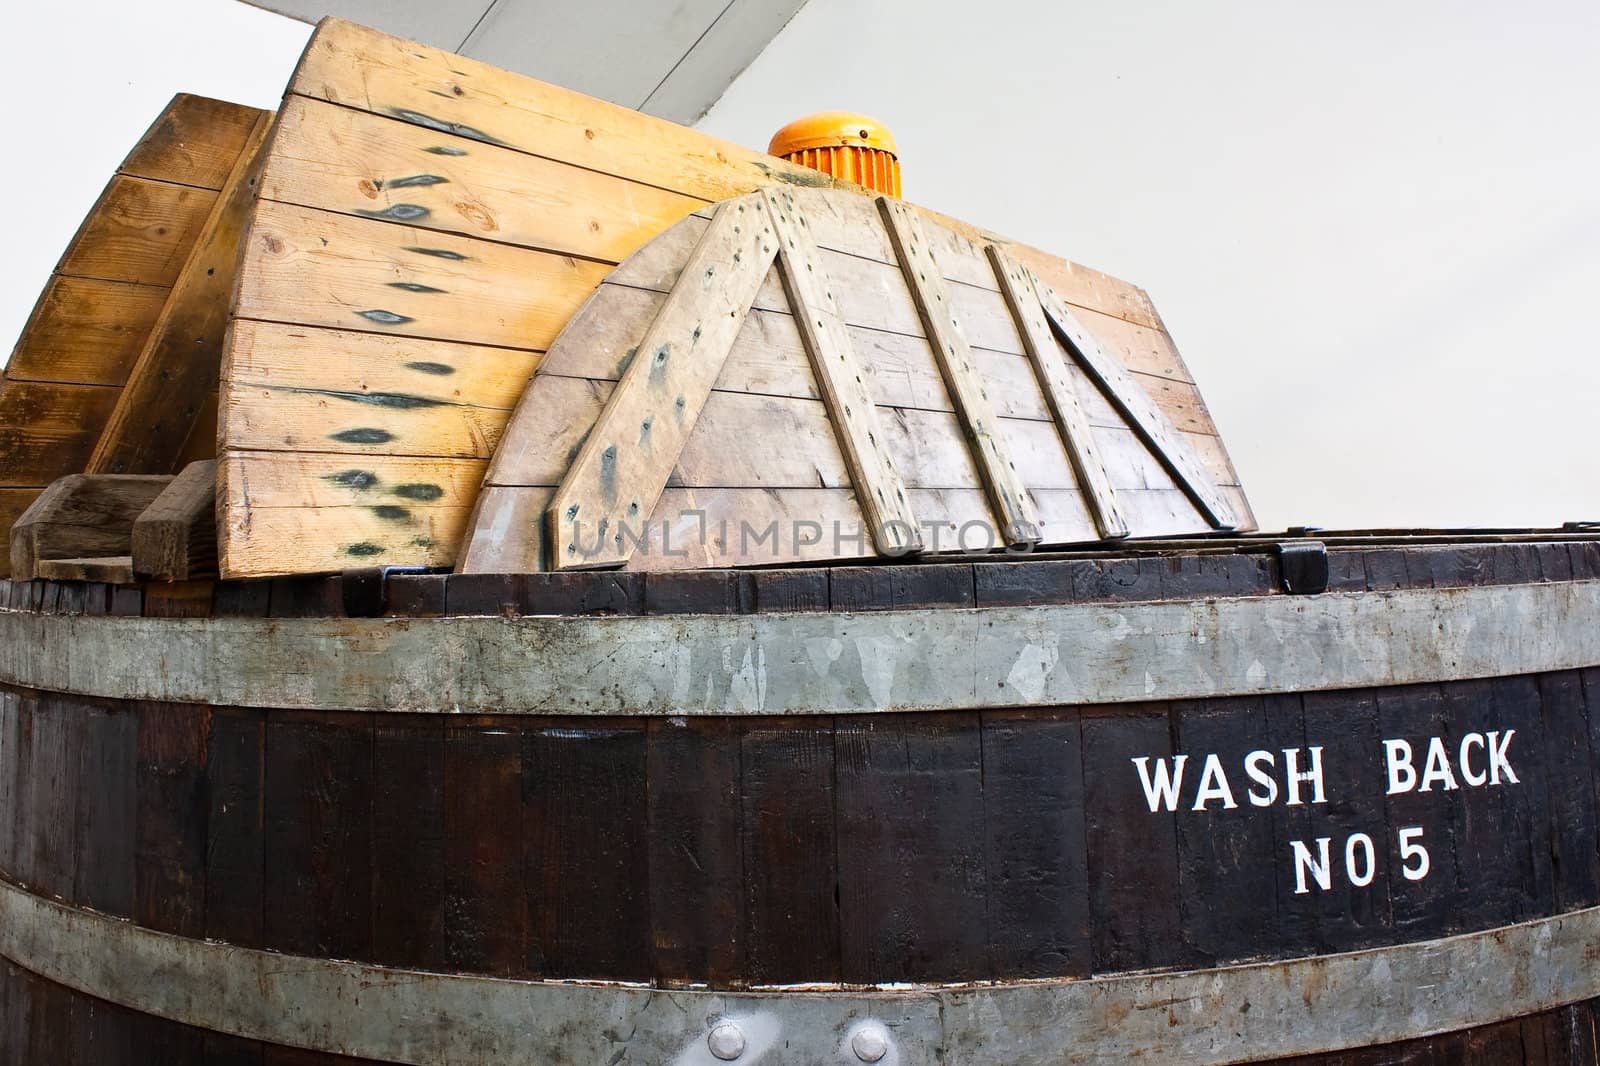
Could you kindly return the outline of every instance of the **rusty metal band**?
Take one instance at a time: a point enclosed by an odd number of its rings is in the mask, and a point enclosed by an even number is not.
[[[51,982],[148,1014],[241,1037],[326,1052],[425,1066],[464,1062],[640,1062],[704,1066],[731,1060],[710,1053],[715,1033],[740,1063],[830,1066],[861,1061],[859,1038],[889,1066],[959,1062],[968,1065],[1062,1062],[1179,1061],[1196,1066],[1285,1057],[1395,1041],[1479,1026],[1600,996],[1600,908],[1442,940],[1351,953],[1191,972],[978,986],[896,988],[890,991],[666,991],[633,985],[524,981],[416,972],[278,954],[168,935],[44,899],[0,882],[0,953]]]
[[[1150,603],[930,610],[856,614],[398,619],[174,619],[44,615],[0,610],[0,683],[95,696],[290,709],[621,715],[796,714],[1061,705],[1295,692],[1513,675],[1600,665],[1600,581]]]

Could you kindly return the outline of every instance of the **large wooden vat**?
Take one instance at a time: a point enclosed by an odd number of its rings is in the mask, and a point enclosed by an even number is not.
[[[131,588],[40,582],[0,585],[0,956],[0,1063],[314,1062],[333,1055],[402,1063],[984,1063],[1273,1061],[1594,1063],[1600,948],[1600,540],[1572,535],[1329,538],[1327,592],[1293,596],[1273,539],[1223,538],[1126,551],[888,566],[650,574],[381,575]],[[1183,770],[1170,801],[1159,780]]]

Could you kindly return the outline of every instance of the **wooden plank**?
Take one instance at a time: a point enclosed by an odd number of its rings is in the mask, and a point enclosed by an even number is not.
[[[217,197],[216,191],[120,175],[114,177],[57,268],[58,274],[168,287],[175,281]]]
[[[402,119],[427,129],[573,163],[598,171],[685,192],[706,200],[721,200],[747,193],[781,174],[805,185],[832,184],[826,176],[707,136],[684,127],[438,49],[407,42],[343,20],[331,19],[321,22],[290,85],[291,92]]]
[[[262,946],[265,899],[263,794],[266,747],[266,720],[261,710],[218,708],[212,711],[207,747],[208,814],[205,871],[204,936],[244,947]]]
[[[1549,822],[1546,792],[1536,786],[1471,787],[1463,781],[1464,788],[1449,797],[1458,861],[1466,887],[1458,904],[1462,929],[1476,930],[1518,923],[1551,913],[1549,854],[1535,855],[1536,820],[1542,830]],[[1522,741],[1515,743],[1519,757],[1532,750],[1531,742],[1540,731],[1539,721],[1517,721],[1497,709],[1493,681],[1471,680],[1441,685],[1447,728],[1447,751],[1457,755],[1467,734],[1515,728]],[[1540,768],[1538,777],[1548,777],[1548,771]]]
[[[713,718],[682,718],[648,723],[647,734],[649,892],[656,981],[673,988],[707,981],[720,988],[744,977],[746,950],[743,910],[745,875],[740,818],[740,749],[737,739],[737,723]]]
[[[1381,730],[1376,697],[1369,689],[1344,692],[1306,693],[1302,700],[1305,743],[1308,749],[1302,770],[1310,765],[1310,747],[1319,745],[1324,768],[1343,767],[1339,775],[1326,777],[1326,806],[1304,804],[1298,809],[1307,812],[1305,818],[1288,823],[1297,832],[1280,840],[1278,857],[1289,891],[1279,888],[1280,913],[1299,915],[1301,921],[1312,923],[1317,931],[1317,951],[1325,954],[1354,950],[1394,942],[1390,881],[1403,879],[1391,871],[1387,853],[1380,854],[1380,865],[1370,886],[1359,887],[1342,878],[1332,879],[1329,892],[1318,891],[1307,885],[1308,892],[1296,895],[1288,840],[1302,839],[1310,849],[1321,835],[1342,841],[1359,832],[1374,837],[1388,827],[1381,739],[1391,736]]]
[[[29,1063],[60,1063],[67,1062],[71,1043],[71,992],[63,986],[40,979],[35,982],[32,994],[31,1015],[26,1056],[17,1060]]]
[[[210,616],[214,595],[214,583],[207,580],[171,583],[151,583],[143,591],[143,613],[145,617],[180,618],[204,618]]]
[[[1231,528],[1238,523],[1209,474],[1190,453],[1167,417],[1131,377],[1100,345],[1053,291],[1034,280],[1035,287],[1043,303],[1045,313],[1081,364],[1088,370],[1102,389],[1168,467],[1173,475],[1217,528]]]
[[[41,488],[58,478],[83,471],[98,436],[99,429],[116,403],[116,389],[101,386],[17,381],[6,381],[0,389],[0,483],[7,487]]]
[[[899,260],[893,255],[864,257],[819,241],[820,253],[846,321],[851,325],[917,337],[926,335],[919,312],[903,280]],[[1006,352],[1026,360],[1025,348],[981,250],[959,242],[975,260],[958,271],[941,264],[939,270],[968,280],[951,279],[945,290],[970,346],[976,350]],[[1169,373],[1174,353],[1170,339],[1160,332],[1085,310],[1084,317],[1107,333],[1101,344],[1153,391],[1162,384],[1180,388],[1193,383],[1188,376]],[[608,278],[608,282],[662,292],[670,290],[688,252],[703,233],[708,218],[698,213],[671,228],[627,259]],[[787,298],[778,279],[773,278],[758,291],[755,307],[766,310],[788,310]],[[841,194],[796,194],[820,211],[848,198]],[[938,257],[938,234],[951,239],[936,227],[924,227]],[[870,213],[861,223],[883,229]],[[1203,428],[1213,432],[1208,420]]]
[[[13,880],[24,885],[33,882],[33,839],[28,827],[32,824],[33,791],[31,784],[38,701],[37,694],[6,691],[4,696],[9,726],[5,752],[8,808],[15,812],[0,843],[5,849],[0,855],[0,863]]]
[[[996,432],[994,412],[986,390],[976,372],[965,335],[951,309],[944,279],[930,253],[927,237],[917,216],[901,202],[879,197],[878,204],[937,359],[954,402],[999,524],[999,534],[1009,546],[1037,543],[1041,537],[1037,512],[1014,468],[1008,452]]]
[[[188,437],[179,452],[174,468],[180,470],[194,462],[213,460],[216,455],[216,445],[218,438],[218,410],[220,401],[218,391],[214,389],[203,402],[190,430]]]
[[[766,207],[758,199],[725,203],[681,271],[683,278],[639,344],[639,352],[562,482],[547,511],[553,544],[552,569],[614,566],[626,562],[632,550],[624,535],[653,511],[759,287],[778,249]]]
[[[119,173],[216,190],[222,188],[239,155],[247,143],[261,111],[228,102],[182,93],[176,95],[120,166]]]
[[[274,575],[288,558],[298,558],[305,572],[334,571],[356,566],[400,564],[447,565],[452,561],[486,465],[481,461],[240,452],[221,460],[219,480],[219,521],[231,531],[246,531],[250,536],[223,537],[220,570],[231,579]]]
[[[33,569],[36,577],[49,580],[91,582],[101,582],[124,585],[134,583],[133,559],[130,555],[87,558],[57,559],[41,559],[35,563]]]
[[[1459,931],[1456,903],[1471,887],[1470,878],[1464,880],[1457,863],[1453,823],[1436,815],[1439,792],[1448,785],[1435,780],[1426,794],[1421,788],[1385,796],[1388,834],[1387,853],[1380,861],[1390,870],[1389,889],[1395,932],[1409,940],[1431,939]],[[1415,768],[1421,776],[1432,737],[1445,736],[1444,703],[1437,684],[1380,688],[1376,694],[1379,725],[1384,739],[1403,739],[1412,747]],[[1401,854],[1398,834],[1403,828],[1422,828],[1420,842],[1430,855],[1428,876],[1414,880],[1401,872],[1406,865],[1415,870],[1417,862]]]
[[[1096,974],[1182,965],[1189,961],[1180,923],[1176,816],[1163,808],[1151,812],[1132,759],[1147,758],[1151,766],[1174,755],[1168,705],[1157,704],[1083,708],[1081,722],[1084,759],[1087,858],[1091,922],[1091,968]]]
[[[419,227],[614,263],[703,204],[703,200],[556,160],[547,159],[382,116],[292,95],[285,100],[262,190],[266,198],[334,212],[400,221]]]
[[[235,161],[246,134],[265,113],[199,97],[178,96],[171,102],[90,211],[29,318],[0,388],[0,485],[39,488],[59,477],[84,470],[100,432],[117,402],[117,389],[125,381],[167,299],[176,270],[188,258],[195,236],[217,199],[215,190]]]
[[[8,577],[10,572],[9,531],[14,522],[27,510],[43,491],[39,489],[0,489],[0,531],[4,532],[6,548],[5,552],[0,552],[0,577]]]
[[[1060,349],[1044,318],[1042,306],[1029,273],[995,244],[986,248],[1002,291],[1011,310],[1053,414],[1056,425],[1102,537],[1115,538],[1128,535],[1130,530],[1118,507],[1111,480],[1099,453]]]
[[[722,201],[766,186],[837,187],[859,196],[866,191],[810,170],[674,124],[500,69],[479,61],[392,37],[342,20],[329,19],[320,24],[291,83],[290,92],[401,120],[447,137],[438,144],[453,148],[458,137],[555,160],[708,201]],[[1047,273],[1061,291],[1109,312],[1159,328],[1159,321],[1142,289],[1016,244],[1017,254]],[[918,208],[920,212],[967,237],[991,241],[998,239],[968,224]]]
[[[371,880],[372,722],[363,716],[278,713],[268,720],[264,795],[265,947],[285,952],[331,958],[366,959],[372,942],[370,919]]]
[[[90,385],[121,385],[126,379],[171,290],[162,287],[88,278],[52,276],[21,334],[5,372],[7,381],[42,381]]]
[[[227,390],[227,445],[231,450],[297,453],[345,453],[349,455],[405,455],[488,459],[495,454],[510,414],[509,410],[443,402],[414,396],[357,391],[344,388],[254,387]]]
[[[75,1033],[74,1056],[69,1061],[81,1063],[94,1063],[98,1066],[132,1066],[136,1064],[126,1010],[104,1001],[81,997],[74,1003],[73,1022]]]
[[[87,784],[81,801],[77,874],[72,898],[81,905],[115,917],[134,917],[138,713],[122,708],[85,707],[88,725],[88,741],[82,749],[79,779]]]
[[[839,879],[843,974],[847,982],[908,981],[955,981],[976,978],[987,970],[987,896],[981,738],[976,714],[841,717],[836,721]],[[921,870],[940,870],[937,880],[921,876]]]
[[[765,190],[762,194],[777,241],[784,284],[791,303],[792,313],[810,355],[812,368],[850,472],[850,479],[879,553],[893,556],[922,549],[919,526],[897,469],[884,448],[884,432],[826,273],[821,268],[820,254],[792,192]]]
[[[1071,709],[1042,712],[985,712],[982,717],[982,742],[986,872],[989,900],[987,913],[991,976],[999,980],[1090,976],[1090,919],[1085,828],[1083,750],[1077,713]]]
[[[240,320],[234,324],[224,393],[228,406],[222,421],[229,449],[270,450],[489,457],[541,357],[535,352]]]
[[[837,883],[833,727],[831,721],[779,720],[749,726],[740,740],[741,828],[746,868],[743,900],[746,928],[746,969],[753,985],[840,981],[841,965]]]
[[[763,287],[717,381],[716,389],[820,399],[809,356],[785,298]],[[542,372],[601,380],[617,380],[638,338],[636,322],[649,321],[665,301],[665,292],[614,283],[613,277],[600,290],[609,313],[576,315],[541,365]],[[875,402],[883,406],[949,411],[954,409],[930,348],[921,337],[920,324],[913,335],[860,324],[847,324],[849,339],[860,360]],[[973,354],[998,415],[1048,421],[1053,419],[1029,360],[1018,343],[1016,353],[973,346]],[[1091,425],[1120,428],[1126,424],[1082,371],[1074,364],[1067,366]],[[1199,394],[1191,385],[1133,371],[1171,417],[1182,417],[1181,405],[1192,406]],[[838,295],[845,305],[854,302],[846,285]],[[1205,433],[1185,435],[1214,441],[1208,422]],[[832,265],[851,267],[851,259],[839,258]],[[1218,479],[1229,483],[1234,479],[1224,468]],[[761,307],[763,299],[772,299],[782,306]]]
[[[1271,816],[1253,807],[1244,793],[1242,781],[1229,786],[1240,789],[1230,810],[1221,799],[1208,799],[1203,810],[1196,811],[1187,794],[1177,813],[1178,873],[1182,932],[1187,959],[1207,967],[1278,954],[1279,927],[1277,872],[1286,843],[1273,837]],[[1225,774],[1243,766],[1250,751],[1267,748],[1268,732],[1264,701],[1260,697],[1174,702],[1175,752],[1188,755],[1188,779],[1202,781],[1208,760],[1215,755]]]
[[[160,314],[150,331],[86,468],[91,473],[171,473],[204,402],[217,385],[225,326],[245,219],[255,200],[259,151],[270,127],[270,115],[260,115],[234,166],[194,239]]]
[[[453,723],[445,729],[444,757],[445,962],[451,970],[509,976],[525,971],[527,915],[523,873],[522,740],[520,729],[487,723]]]
[[[911,207],[933,224],[928,233],[934,258],[938,260],[947,281],[990,288],[994,282],[982,260],[981,245],[995,244],[1045,276],[1067,300],[1077,306],[1101,312],[1158,332],[1164,329],[1147,295],[1138,287],[1083,266],[1060,259],[978,229],[968,223],[945,216],[915,203]],[[866,196],[827,196],[828,210],[813,220],[813,231],[823,247],[890,264],[897,262],[892,246],[874,219],[876,207]]]
[[[1600,903],[1600,852],[1596,845],[1600,835],[1600,820],[1594,788],[1582,785],[1593,777],[1592,762],[1586,741],[1590,734],[1589,709],[1586,705],[1581,675],[1576,670],[1540,675],[1538,683],[1542,719],[1544,778],[1547,782],[1556,907],[1562,912]],[[1519,733],[1506,748],[1513,768],[1535,758],[1537,732]]]
[[[129,475],[72,475],[57,481],[28,508],[12,527],[10,551],[12,573],[19,579],[31,578],[39,561],[47,559],[82,559],[127,553],[134,521],[171,481],[168,477]]]
[[[138,710],[137,765],[137,794],[134,916],[140,925],[186,937],[204,936],[205,883],[208,806],[206,788],[206,745],[211,711],[202,705],[140,703]]]
[[[44,692],[35,704],[33,744],[29,783],[32,793],[30,821],[23,824],[31,838],[30,886],[38,894],[68,899],[73,887],[79,825],[77,817],[78,798],[76,777],[83,742],[78,712],[71,697]]]
[[[134,521],[131,532],[131,570],[141,577],[167,581],[183,581],[217,576],[215,485],[215,461],[189,463]]]
[[[1314,848],[1316,838],[1334,831],[1326,819],[1337,816],[1337,805],[1347,803],[1342,784],[1336,779],[1328,782],[1327,798],[1334,807],[1309,801],[1315,798],[1303,783],[1301,804],[1288,805],[1287,798],[1264,811],[1271,848],[1270,861],[1274,871],[1274,909],[1277,917],[1273,952],[1281,958],[1311,955],[1323,950],[1321,917],[1325,912],[1345,914],[1351,887],[1343,883],[1330,893],[1299,893],[1290,841],[1299,840]],[[1278,693],[1261,698],[1265,734],[1260,748],[1273,754],[1273,771],[1286,769],[1285,750],[1299,749],[1296,764],[1300,772],[1308,772],[1314,754],[1305,749],[1325,742],[1322,736],[1308,741],[1305,708],[1300,693]],[[1369,698],[1364,705],[1370,718],[1373,707]],[[1247,795],[1236,800],[1242,805],[1250,802]],[[1358,730],[1361,724],[1358,715],[1352,715]],[[1335,836],[1342,842],[1350,834]]]
[[[372,894],[373,961],[383,965],[417,968],[440,967],[446,957],[445,732],[441,718],[421,718],[398,724],[375,724],[373,765]]]
[[[546,977],[650,980],[654,975],[648,876],[650,850],[647,813],[646,734],[641,723],[606,724],[568,721],[538,725],[524,730],[523,816],[527,827],[524,859],[530,920],[528,972]]]
[[[606,265],[388,223],[261,201],[247,231],[234,312],[238,317],[543,351],[607,273]]]

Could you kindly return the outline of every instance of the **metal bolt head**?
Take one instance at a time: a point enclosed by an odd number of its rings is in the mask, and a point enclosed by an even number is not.
[[[718,1060],[733,1061],[740,1057],[746,1048],[745,1036],[738,1026],[729,1022],[722,1022],[714,1027],[708,1037],[709,1050]]]
[[[881,1025],[869,1024],[858,1029],[851,1039],[851,1048],[859,1060],[866,1063],[877,1063],[885,1057],[889,1049],[889,1035]]]

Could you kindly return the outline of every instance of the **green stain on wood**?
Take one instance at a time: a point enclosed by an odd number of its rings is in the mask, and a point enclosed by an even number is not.
[[[429,209],[421,205],[400,203],[381,210],[357,209],[355,213],[363,217],[403,221],[414,221],[426,217],[431,213]]]
[[[424,247],[408,246],[401,250],[416,254],[456,261],[465,261],[470,258],[463,254],[450,250]]]
[[[407,499],[422,502],[429,502],[438,500],[444,495],[444,491],[439,485],[428,483],[406,483],[394,487],[391,491],[393,495]]]
[[[353,469],[325,476],[325,479],[335,484],[360,491],[365,491],[376,485],[379,480],[375,474],[369,471]]]
[[[379,428],[361,427],[341,431],[331,435],[331,439],[344,443],[368,445],[375,445],[391,442],[394,438],[394,434]]]
[[[380,325],[399,325],[414,322],[414,318],[403,315],[383,309],[370,309],[353,312],[358,316]]]
[[[386,113],[407,122],[437,131],[485,143],[506,146],[506,142],[500,140],[485,132],[470,126],[437,118],[411,109],[399,108],[385,108]]]
[[[390,189],[412,187],[425,187],[447,183],[449,179],[442,176],[427,174],[418,174],[399,178],[377,181],[377,186],[381,189],[385,188]]]

